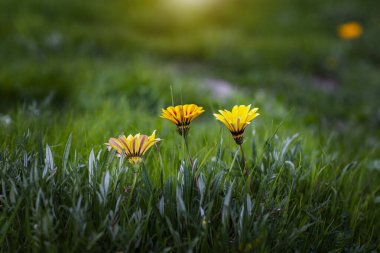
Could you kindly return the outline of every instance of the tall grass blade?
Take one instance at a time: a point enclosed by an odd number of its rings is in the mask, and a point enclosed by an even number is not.
[[[69,137],[66,143],[63,155],[62,162],[62,168],[64,174],[67,170],[68,159],[70,152],[72,140],[72,133],[70,133]]]

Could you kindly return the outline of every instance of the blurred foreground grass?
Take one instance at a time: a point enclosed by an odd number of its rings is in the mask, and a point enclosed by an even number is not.
[[[234,251],[277,251],[295,249],[303,251],[368,251],[379,247],[379,211],[380,149],[379,64],[380,60],[378,3],[374,1],[315,2],[309,1],[227,1],[202,7],[173,5],[152,1],[25,1],[19,3],[1,0],[0,5],[0,40],[0,159],[2,191],[0,201],[2,228],[1,251],[14,251],[18,249],[83,251],[150,250],[157,251],[182,251],[189,249],[204,251],[227,249]],[[130,175],[104,152],[97,160],[89,154],[92,149],[97,153],[109,137],[136,132],[150,133],[154,128],[164,140],[159,146],[165,164],[161,165],[155,151],[147,159],[147,177],[143,177],[133,204],[127,205],[123,191],[131,183]],[[251,104],[260,107],[261,115],[248,131],[245,146],[252,169],[251,182],[227,173],[235,155],[232,139],[212,118],[211,112],[237,104]],[[196,103],[206,107],[206,113],[193,123],[190,150],[198,158],[199,166],[194,176],[185,165],[180,171],[181,144],[172,126],[158,118],[161,108],[172,104],[171,93],[176,103]],[[335,35],[338,24],[351,20],[360,21],[364,28],[363,36],[353,41],[343,41]],[[210,229],[205,229],[199,207],[209,212]],[[291,151],[285,148],[286,138],[299,133]],[[169,206],[166,213],[153,209],[162,199]],[[72,139],[70,151],[64,152],[70,132]],[[88,172],[91,167],[97,173],[89,183]],[[199,187],[199,177],[203,178],[207,195]],[[50,168],[50,149],[56,168]],[[104,192],[106,177],[111,190]],[[56,169],[60,176],[46,176]],[[190,183],[178,183],[185,176]],[[219,226],[223,218],[230,223]],[[218,159],[221,149],[225,155]],[[122,209],[114,208],[117,202]]]

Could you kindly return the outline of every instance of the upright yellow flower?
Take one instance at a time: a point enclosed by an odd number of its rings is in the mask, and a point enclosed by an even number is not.
[[[214,114],[217,120],[221,121],[230,131],[236,143],[240,146],[243,142],[243,138],[244,130],[253,119],[259,115],[257,108],[250,109],[251,105],[246,106],[244,105],[235,105],[232,109],[232,111],[224,110],[219,110],[219,114]]]
[[[124,153],[126,157],[131,164],[139,164],[142,160],[142,158],[146,151],[156,143],[162,140],[156,137],[155,134],[156,131],[154,131],[151,136],[143,135],[139,133],[135,135],[128,135],[128,138],[124,135],[120,136],[117,138],[110,138],[108,143],[106,143],[108,150],[115,149],[119,157]]]
[[[355,21],[351,21],[353,22],[347,22],[342,24],[338,27],[338,31],[337,31],[340,38],[345,40],[349,40],[357,38],[362,35],[363,29],[361,25],[361,24]]]
[[[194,104],[187,104],[183,105],[179,105],[175,106],[176,107],[171,106],[166,109],[162,109],[162,114],[160,117],[168,120],[176,124],[177,126],[178,133],[182,136],[186,137],[187,134],[189,130],[189,126],[192,121],[197,117],[204,112],[203,107],[198,106]]]

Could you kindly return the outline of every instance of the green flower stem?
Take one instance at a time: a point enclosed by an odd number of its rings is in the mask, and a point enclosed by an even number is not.
[[[134,172],[133,170],[134,176],[132,186],[129,196],[127,204],[127,207],[129,207],[132,199],[133,195],[137,180],[138,175],[138,171],[140,168],[140,166],[138,165],[134,165],[133,168]]]
[[[249,175],[249,172],[247,167],[246,165],[246,161],[244,151],[242,145],[243,144],[238,145],[240,146],[240,148],[242,156],[242,173],[246,172],[245,173],[246,177],[250,176]]]
[[[187,151],[185,151],[188,164],[192,167],[193,164],[192,159],[190,152],[190,151],[188,143],[188,139],[187,134],[183,136],[184,142],[184,149]]]

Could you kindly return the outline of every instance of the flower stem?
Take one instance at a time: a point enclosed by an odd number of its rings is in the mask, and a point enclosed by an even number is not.
[[[188,161],[191,167],[192,165],[192,159],[190,154],[190,150],[189,148],[187,134],[183,136],[185,147],[187,158],[187,163]]]
[[[135,167],[133,172],[134,176],[133,181],[130,193],[127,204],[127,206],[128,208],[131,202],[131,198],[132,199],[136,183],[137,179],[138,173]]]
[[[242,156],[242,173],[246,172],[245,173],[246,177],[250,176],[249,175],[249,172],[247,167],[246,165],[246,161],[244,151],[242,145],[243,144],[238,145],[240,146],[240,148]]]

